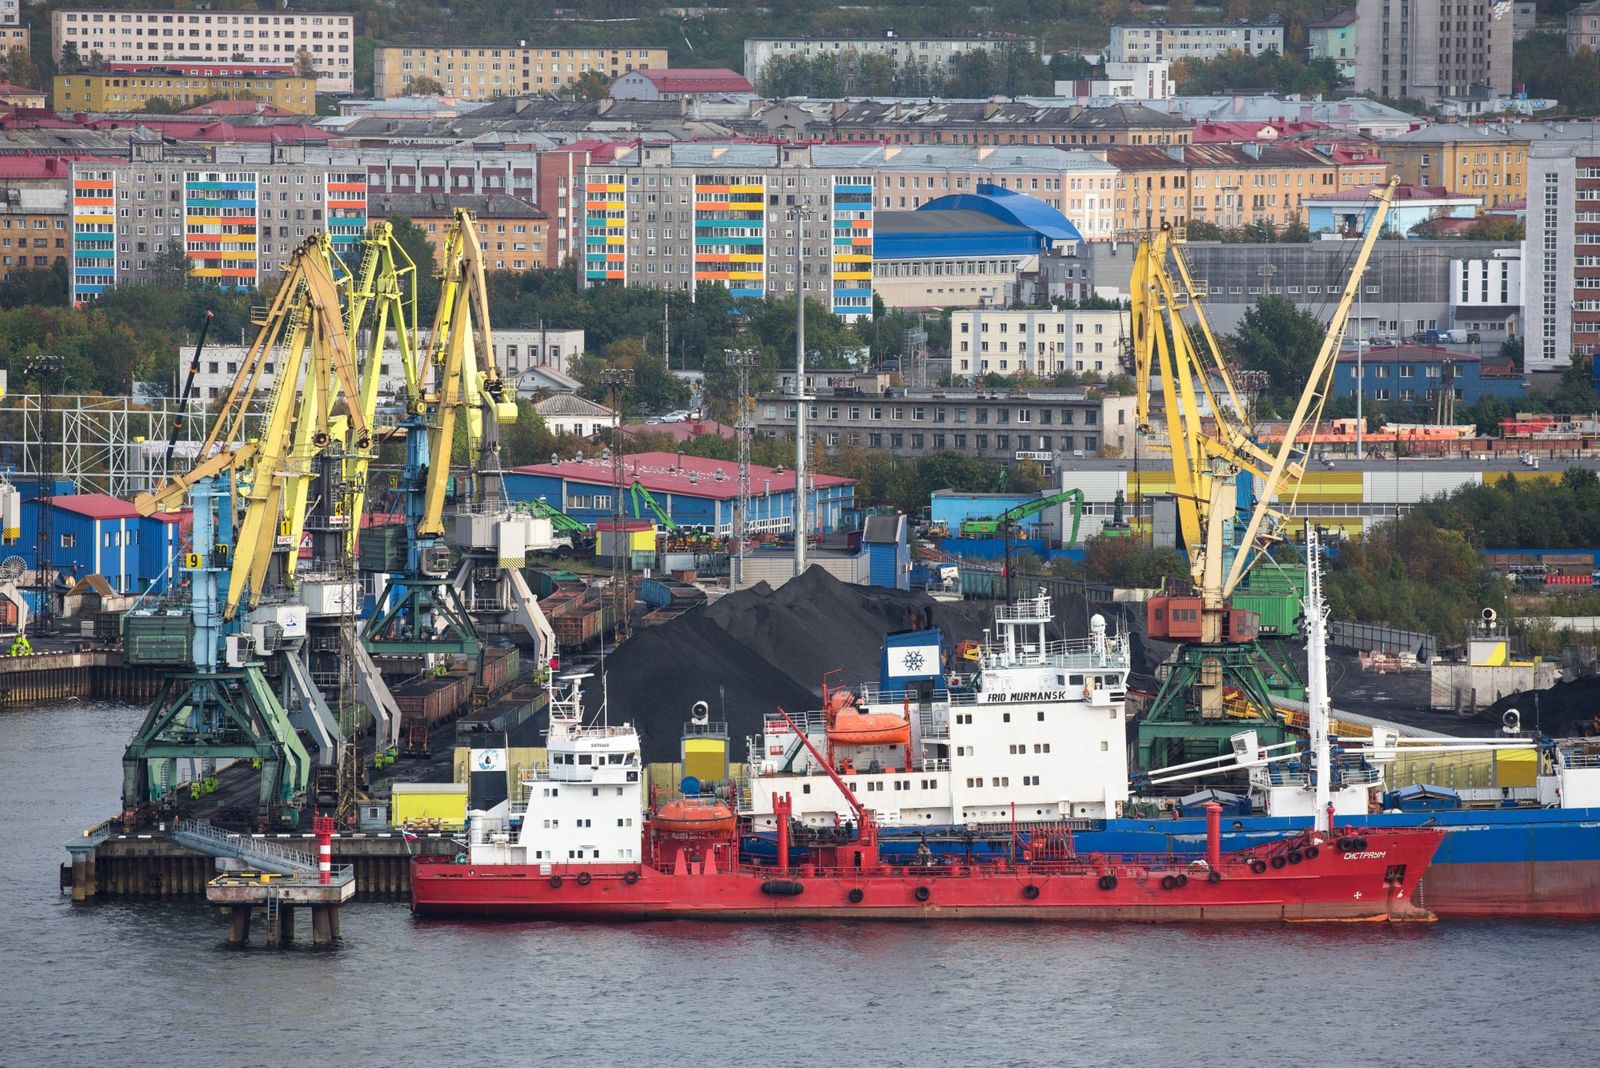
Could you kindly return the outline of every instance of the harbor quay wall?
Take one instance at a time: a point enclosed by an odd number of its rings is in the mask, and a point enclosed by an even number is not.
[[[159,828],[128,833],[112,830],[109,823],[86,832],[82,843],[67,843],[72,859],[61,866],[61,890],[70,891],[75,902],[101,897],[136,898],[204,898],[207,883],[218,874],[216,858],[185,848]],[[417,855],[455,855],[460,847],[446,832],[424,832],[409,843],[399,830],[391,832],[348,832],[333,836],[333,866],[353,865],[357,900],[386,900],[410,896],[410,858]],[[257,836],[262,840],[315,854],[316,840],[313,834],[292,833]]]
[[[0,656],[0,706],[16,706],[74,699],[143,702],[153,699],[167,674],[161,668],[127,665],[119,649],[81,649],[69,651],[50,651],[14,656]]]

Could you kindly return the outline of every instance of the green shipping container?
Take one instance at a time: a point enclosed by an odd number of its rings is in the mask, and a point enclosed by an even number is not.
[[[130,615],[124,620],[123,633],[125,661],[130,665],[172,665],[190,663],[192,655],[192,621],[189,616],[158,615],[154,616]]]
[[[360,533],[359,548],[359,566],[361,570],[375,573],[399,571],[405,567],[407,550],[407,528],[401,523],[366,528]]]

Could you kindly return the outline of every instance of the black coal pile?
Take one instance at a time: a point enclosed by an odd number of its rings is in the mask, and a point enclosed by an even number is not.
[[[774,591],[764,583],[717,601],[706,613],[721,626],[798,683],[820,696],[824,672],[840,671],[832,680],[835,685],[850,685],[878,678],[883,637],[892,632],[933,627],[941,628],[948,643],[981,636],[983,611],[965,605],[936,602],[924,594],[844,584],[820,567],[815,567]]]
[[[1592,734],[1600,717],[1600,677],[1586,677],[1567,682],[1561,682],[1547,689],[1523,692],[1503,698],[1478,713],[1478,718],[1499,727],[1503,722],[1504,713],[1511,709],[1517,709],[1524,730],[1537,730],[1552,737],[1571,737]]]
[[[948,644],[981,636],[986,606],[935,602],[926,595],[843,584],[819,567],[775,590],[762,583],[661,625],[640,629],[606,660],[611,718],[630,721],[640,729],[646,761],[677,760],[682,729],[696,700],[708,703],[712,719],[728,722],[735,760],[745,759],[743,738],[759,732],[762,718],[780,706],[797,712],[817,706],[824,672],[840,669],[833,682],[849,686],[877,679],[883,637],[892,632],[931,626],[941,628]],[[592,710],[599,702],[599,687],[592,684],[585,697]]]

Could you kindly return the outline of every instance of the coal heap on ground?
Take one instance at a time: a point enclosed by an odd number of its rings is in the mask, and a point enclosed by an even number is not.
[[[891,632],[933,626],[943,630],[947,644],[981,635],[986,608],[936,602],[924,594],[846,585],[821,568],[814,568],[776,590],[762,583],[661,625],[640,629],[606,661],[611,719],[631,721],[639,728],[646,761],[678,760],[681,731],[695,701],[706,700],[713,719],[728,722],[734,761],[745,760],[744,737],[758,733],[763,717],[780,706],[795,712],[817,707],[824,672],[841,669],[833,681],[848,686],[877,679],[883,638]],[[592,684],[585,698],[591,712],[599,704],[599,686]]]
[[[1480,712],[1477,718],[1498,727],[1502,725],[1504,713],[1513,708],[1517,710],[1524,730],[1537,730],[1552,737],[1575,737],[1593,733],[1600,714],[1600,677],[1586,677],[1566,682],[1560,682],[1545,690],[1527,691],[1505,697]]]

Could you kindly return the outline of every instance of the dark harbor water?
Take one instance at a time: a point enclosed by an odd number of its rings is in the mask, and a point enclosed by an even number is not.
[[[1599,1060],[1600,924],[1472,924],[1274,928],[790,924],[761,927],[676,923],[624,927],[418,922],[398,903],[347,906],[337,950],[228,950],[222,920],[207,906],[103,902],[77,907],[56,891],[64,841],[118,808],[121,750],[140,713],[128,707],[85,704],[0,714],[0,1066],[488,1065],[999,1066],[1017,1065],[1580,1066]]]

